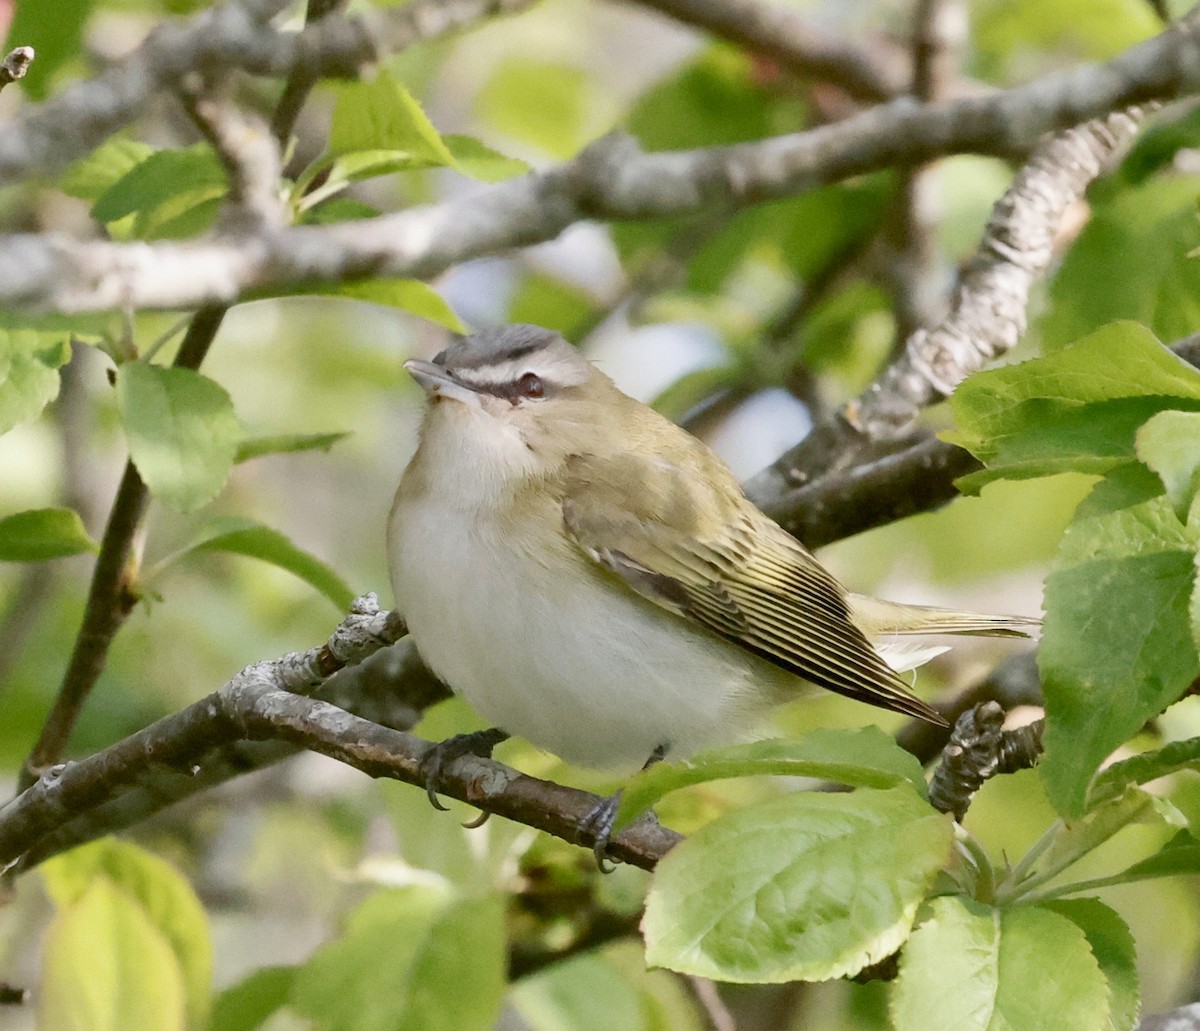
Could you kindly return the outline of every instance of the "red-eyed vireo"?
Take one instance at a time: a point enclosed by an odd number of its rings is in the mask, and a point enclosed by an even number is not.
[[[905,634],[1029,635],[1039,621],[904,605],[848,593],[804,547],[750,503],[727,467],[704,444],[619,389],[560,336],[539,327],[518,325],[483,331],[453,344],[430,362],[411,360],[404,365],[430,397],[418,447],[400,483],[390,520],[387,547],[396,599],[420,654],[431,669],[498,729],[452,739],[430,756],[430,795],[441,762],[471,750],[483,754],[510,733],[574,763],[613,769],[745,736],[771,706],[796,696],[806,681],[869,703],[941,723],[936,712],[909,691],[899,675],[945,649],[901,641]]]

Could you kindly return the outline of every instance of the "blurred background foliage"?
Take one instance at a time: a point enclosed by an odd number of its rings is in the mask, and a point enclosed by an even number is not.
[[[625,388],[703,434],[742,476],[752,474],[801,437],[813,420],[867,384],[896,341],[886,238],[898,177],[882,172],[744,211],[649,223],[575,226],[555,242],[454,268],[433,284],[449,311],[427,296],[379,304],[341,296],[259,299],[233,308],[203,369],[228,391],[246,435],[345,434],[326,448],[245,461],[213,503],[187,516],[155,504],[146,543],[146,566],[174,553],[218,517],[250,518],[275,529],[333,569],[354,592],[387,591],[382,532],[393,491],[414,444],[421,399],[400,363],[441,350],[454,318],[471,327],[526,320],[564,331]],[[213,1027],[297,1028],[373,1027],[685,1030],[708,1026],[693,984],[662,971],[647,972],[631,938],[538,970],[504,988],[505,962],[524,950],[563,948],[604,918],[629,922],[640,906],[646,876],[629,868],[599,879],[588,853],[499,820],[466,831],[467,808],[436,814],[418,790],[369,780],[328,760],[306,755],[158,817],[132,835],[180,869],[205,905],[218,990]],[[439,133],[473,136],[500,154],[543,168],[618,126],[650,149],[702,147],[800,130],[831,118],[845,99],[643,8],[591,0],[546,0],[533,10],[385,60],[383,69],[416,98]],[[322,642],[341,613],[308,583],[269,563],[201,551],[163,569],[120,634],[72,744],[75,755],[96,750],[215,689],[245,664]],[[1037,301],[1023,356],[1057,348],[1118,317],[1140,320],[1167,342],[1196,327],[1200,286],[1196,112],[1170,109],[1063,229],[1063,259]],[[821,556],[852,589],[991,610],[1038,612],[1045,566],[1089,478],[1063,476],[987,487],[982,495],[827,548]],[[181,312],[81,319],[60,395],[44,415],[0,437],[0,514],[67,503],[98,537],[126,454],[106,357],[94,342],[124,340],[144,350],[176,324]],[[162,197],[143,183],[124,207],[80,166],[61,181],[33,181],[0,192],[3,231],[59,229],[124,237],[190,236],[210,224],[224,179],[177,109],[160,104],[107,157],[132,167],[154,148],[175,156]],[[81,615],[91,555],[34,565],[0,564],[0,782],[7,797],[53,696]],[[997,87],[1117,52],[1158,28],[1143,0],[980,0],[969,5],[963,72]],[[27,0],[7,5],[9,46],[34,45],[38,57],[23,84],[0,95],[0,118],[120,59],[160,20],[207,6],[199,0]],[[1200,992],[1200,903],[1188,881],[1158,881],[1111,891],[1136,933],[1146,1009],[1165,1008]],[[887,1026],[882,986],[838,983],[724,991],[741,1028],[871,1029]],[[1011,170],[1003,161],[961,156],[931,167],[936,274],[947,286],[973,249]],[[23,877],[0,914],[0,981],[35,984],[43,950],[82,948],[53,917],[51,875]],[[1037,775],[991,781],[970,813],[970,828],[997,853],[1020,854],[1052,818]],[[462,194],[477,185],[455,170],[428,167],[360,178],[308,217],[347,218]],[[822,26],[862,40],[905,37],[913,5],[895,0],[792,2]],[[721,811],[787,787],[758,780],[714,782],[667,798],[662,820],[686,833]],[[292,175],[323,152],[338,105],[352,113],[374,84],[319,85],[299,124]],[[951,692],[981,677],[1008,652],[980,642],[921,671],[921,693]],[[899,720],[827,694],[782,711],[783,731]],[[496,754],[525,771],[602,791],[614,783],[512,741]],[[429,985],[472,983],[459,1011],[388,1023],[389,1005],[423,1014],[409,975],[416,969]],[[433,739],[479,725],[460,701],[434,708],[417,732]],[[374,964],[378,981],[359,983],[361,1021],[345,1025],[332,1002]],[[1196,700],[1181,702],[1162,722],[1167,737],[1197,734]],[[239,100],[269,112],[273,85],[239,82]],[[1121,837],[1125,866],[1154,845]],[[4,1012],[4,1027],[32,1027],[32,1013]]]

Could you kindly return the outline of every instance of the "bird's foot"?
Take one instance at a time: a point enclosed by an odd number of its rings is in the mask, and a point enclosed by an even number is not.
[[[592,842],[592,850],[601,873],[611,873],[615,867],[610,863],[606,854],[623,791],[618,790],[615,794],[604,798],[580,820],[578,830],[582,844],[590,838]]]
[[[584,816],[579,825],[579,835],[584,842],[590,837],[593,841],[592,850],[601,873],[611,873],[615,867],[608,861],[607,849],[610,842],[615,819],[623,793],[619,789],[616,793],[603,799]],[[669,743],[664,742],[657,745],[642,767],[643,771],[663,760],[670,749]]]
[[[498,728],[490,729],[456,735],[431,745],[419,763],[429,801],[437,809],[446,811],[447,807],[441,804],[437,796],[437,788],[445,767],[456,759],[469,755],[490,759],[494,747],[508,738],[509,734]]]

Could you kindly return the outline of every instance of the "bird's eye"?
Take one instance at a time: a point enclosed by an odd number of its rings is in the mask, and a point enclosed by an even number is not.
[[[540,398],[544,396],[544,385],[540,377],[536,374],[531,372],[527,372],[520,377],[517,382],[517,386],[522,396],[530,398]]]

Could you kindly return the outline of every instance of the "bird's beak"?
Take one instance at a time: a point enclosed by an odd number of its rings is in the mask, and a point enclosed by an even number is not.
[[[458,381],[443,367],[433,363],[414,359],[404,362],[404,367],[431,399],[439,397],[443,397],[478,407],[479,403],[479,396],[474,390]]]

